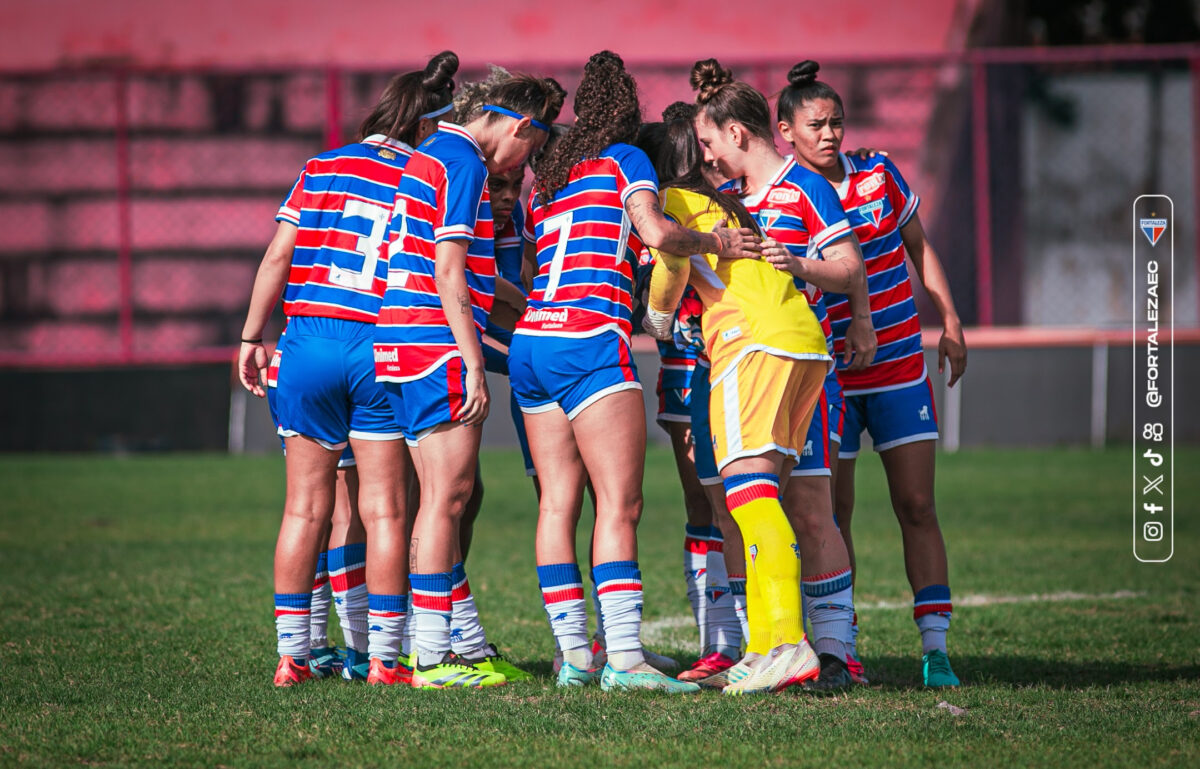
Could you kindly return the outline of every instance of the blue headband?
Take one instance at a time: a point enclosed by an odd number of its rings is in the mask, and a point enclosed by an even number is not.
[[[548,132],[550,131],[550,126],[536,119],[521,114],[503,107],[488,104],[483,106],[483,111],[493,112],[508,116],[517,120],[525,119],[529,119],[532,126],[538,129]]]
[[[451,102],[443,107],[420,115],[420,119],[432,119],[450,112],[453,108],[453,103]]]

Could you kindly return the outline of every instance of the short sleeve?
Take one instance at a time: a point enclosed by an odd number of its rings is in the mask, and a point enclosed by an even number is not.
[[[525,205],[522,226],[520,231],[523,239],[527,242],[536,244],[536,237],[533,225],[533,208],[535,196],[531,193]]]
[[[485,165],[473,154],[469,157],[455,157],[444,160],[445,178],[438,191],[438,206],[434,230],[434,243],[455,239],[464,240],[473,240],[480,206],[485,189],[487,173]]]
[[[903,228],[917,211],[920,201],[919,196],[913,192],[899,171],[889,158],[883,156],[883,162],[886,179],[888,197],[893,209],[897,214],[897,228]]]
[[[299,227],[302,206],[304,182],[306,178],[306,169],[303,169],[288,193],[283,200],[275,218],[276,221],[285,221]]]
[[[659,191],[657,175],[648,157],[641,149],[628,145],[614,145],[612,156],[617,165],[618,171],[617,185],[622,205],[626,203],[629,196],[638,191],[645,190],[657,196]]]
[[[802,184],[803,194],[799,203],[803,220],[810,233],[809,244],[810,255],[853,233],[835,189],[823,178],[814,174],[805,178]]]

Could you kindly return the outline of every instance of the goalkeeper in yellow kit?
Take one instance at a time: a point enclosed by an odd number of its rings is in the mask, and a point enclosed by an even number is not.
[[[746,656],[727,672],[726,694],[778,690],[818,677],[819,663],[804,634],[801,610],[798,552],[795,535],[780,503],[780,478],[786,480],[802,449],[830,361],[823,332],[804,294],[788,275],[762,260],[719,260],[715,254],[677,255],[659,252],[656,257],[647,306],[646,324],[656,337],[669,339],[682,293],[690,282],[705,305],[701,319],[705,348],[712,362],[710,411],[712,448],[726,490],[727,504],[744,537],[747,568],[747,605],[750,629]],[[734,195],[721,194],[703,178],[699,146],[690,119],[673,119],[669,108],[663,131],[646,133],[646,149],[662,181],[663,213],[685,227],[704,232],[734,218],[744,227],[756,228],[754,220]]]

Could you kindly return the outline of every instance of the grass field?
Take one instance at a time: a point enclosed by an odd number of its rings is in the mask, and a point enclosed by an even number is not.
[[[1200,451],[1179,451],[1175,558],[1167,565],[1139,565],[1131,554],[1129,454],[1116,451],[972,452],[938,458],[938,505],[949,550],[956,610],[950,637],[951,657],[966,686],[950,693],[921,690],[919,636],[912,623],[899,539],[875,456],[860,459],[857,533],[862,656],[873,685],[842,696],[818,699],[802,694],[735,700],[711,693],[681,700],[642,694],[605,695],[597,688],[558,692],[549,677],[552,641],[540,604],[531,551],[536,508],[515,452],[484,453],[487,498],[468,567],[486,627],[514,661],[539,675],[537,681],[485,692],[424,692],[323,681],[275,691],[270,564],[284,487],[281,459],[213,456],[2,458],[0,464],[0,560],[7,576],[0,584],[0,766],[408,767],[551,766],[722,767],[801,766],[1200,766],[1200,476],[1184,469],[1200,465]],[[646,634],[656,650],[684,657],[694,653],[681,567],[682,511],[670,456],[659,450],[649,456],[641,556],[646,592]],[[944,701],[967,711],[959,716],[937,706]]]

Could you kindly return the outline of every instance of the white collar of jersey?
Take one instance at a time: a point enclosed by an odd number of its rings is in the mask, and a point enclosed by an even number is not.
[[[471,143],[482,161],[484,157],[481,147],[471,133],[464,127],[460,125],[444,121],[439,121],[438,126],[438,131],[443,131],[461,136]]]
[[[851,175],[854,171],[854,167],[848,156],[844,153],[839,153],[839,158],[845,174],[843,181],[835,188],[840,200],[845,200],[849,192],[850,180]]]
[[[793,157],[790,155],[785,158],[783,163],[776,173],[768,183],[764,185],[755,193],[744,198],[743,203],[747,206],[755,206],[762,202],[768,192],[772,189],[780,182],[790,169],[793,164]]]
[[[412,147],[403,141],[392,139],[383,134],[373,134],[362,139],[362,143],[381,145],[394,149],[406,155],[411,155],[413,151]]]

